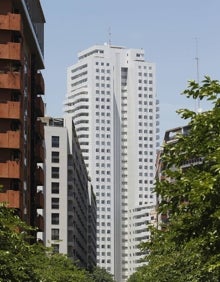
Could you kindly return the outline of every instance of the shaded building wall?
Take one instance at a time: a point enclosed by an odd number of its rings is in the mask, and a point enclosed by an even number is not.
[[[44,161],[44,134],[38,117],[44,116],[44,105],[41,95],[44,94],[44,81],[42,76],[40,70],[44,68],[43,57],[43,48],[39,48],[39,40],[34,26],[36,21],[41,28],[43,35],[44,17],[39,1],[33,1],[36,5],[35,18],[28,9],[25,1],[1,0],[0,3],[0,134],[1,138],[0,145],[0,183],[3,187],[3,191],[0,195],[0,201],[8,203],[9,207],[14,207],[22,220],[33,226],[37,226],[39,231],[43,231],[43,217],[37,214],[37,209],[43,209],[43,202],[38,187],[43,187],[43,172],[41,168]]]

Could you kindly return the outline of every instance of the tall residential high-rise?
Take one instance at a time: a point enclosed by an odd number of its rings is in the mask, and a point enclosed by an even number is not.
[[[43,217],[37,213],[37,210],[43,208],[43,196],[42,189],[44,182],[43,171],[40,166],[44,161],[44,146],[43,148],[44,135],[43,126],[38,118],[44,116],[44,105],[41,95],[44,94],[44,80],[39,70],[44,69],[44,26],[45,20],[41,5],[39,0],[1,0],[0,3],[0,184],[4,187],[0,194],[0,202],[7,202],[9,207],[14,207],[22,220],[33,226],[38,227],[38,231],[43,231]]]
[[[46,117],[41,119],[45,126],[45,147],[46,151],[45,166],[46,175],[45,188],[45,207],[44,212],[45,216],[45,224],[44,241],[46,246],[53,246],[56,251],[67,255],[76,261],[81,267],[90,268],[96,265],[96,208],[95,197],[90,179],[89,179],[76,134],[74,125],[71,117],[57,118]]]
[[[140,264],[141,255],[137,245],[143,240],[147,240],[149,234],[147,223],[152,219],[151,210],[155,203],[155,196],[152,192],[155,173],[156,150],[158,143],[159,109],[156,97],[155,64],[145,61],[143,49],[131,49],[105,44],[94,46],[78,54],[78,62],[67,69],[67,94],[64,104],[64,111],[73,117],[76,130],[86,164],[93,183],[97,201],[97,263],[112,273],[117,281],[125,281],[135,270]]]

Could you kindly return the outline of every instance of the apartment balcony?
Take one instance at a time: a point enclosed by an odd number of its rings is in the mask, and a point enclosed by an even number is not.
[[[22,59],[21,43],[16,43],[10,42],[6,44],[0,44],[0,59],[14,60],[21,61]]]
[[[35,79],[36,85],[36,90],[37,94],[41,95],[45,94],[45,88],[44,79],[41,72],[40,72],[36,74],[36,81]]]
[[[39,166],[36,170],[35,176],[36,180],[36,185],[41,186],[45,185],[44,184],[44,172],[42,168],[40,167]]]
[[[20,148],[21,144],[21,137],[20,139],[21,134],[20,131],[8,131],[4,133],[0,133],[0,148],[18,149]]]
[[[36,97],[36,101],[35,108],[37,117],[43,117],[44,115],[44,103],[41,97],[39,96],[40,97]]]
[[[21,80],[21,76],[20,72],[9,72],[5,73],[0,73],[0,89],[6,89],[21,90],[21,85],[22,87]]]
[[[20,119],[21,117],[21,115],[20,102],[9,101],[5,103],[0,103],[0,118],[13,119]]]
[[[0,163],[0,178],[5,178],[20,179],[21,175],[20,168],[20,162],[18,161],[8,161],[4,163]]]
[[[42,139],[44,139],[44,124],[39,120],[37,120],[36,123],[36,132],[38,136]]]
[[[39,143],[39,145],[38,143],[35,147],[35,158],[38,163],[43,163],[44,161],[45,154],[43,145]]]
[[[19,191],[9,190],[3,193],[0,193],[0,200],[1,204],[2,202],[6,203],[7,207],[12,208],[14,208],[19,209],[20,207],[20,193]]]
[[[17,14],[9,13],[6,15],[0,15],[0,30],[7,30],[18,31],[22,31],[22,26],[21,15]]]
[[[38,215],[36,220],[36,224],[38,228],[39,233],[40,232],[44,231],[44,221],[43,217],[44,216]]]
[[[36,207],[39,209],[43,209],[44,207],[44,196],[42,192],[41,191],[37,193],[36,196]]]

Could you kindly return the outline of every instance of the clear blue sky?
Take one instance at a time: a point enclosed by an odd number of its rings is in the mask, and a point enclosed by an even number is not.
[[[188,79],[197,79],[196,61],[194,57],[199,56],[199,76],[201,80],[206,74],[215,79],[220,79],[220,0],[214,0],[207,1],[201,0],[187,0],[183,1],[177,0],[138,0],[134,1],[130,0],[86,0],[67,0],[61,1],[41,0],[46,20],[45,31],[45,68],[43,72],[45,80],[46,90],[45,102],[47,103],[47,115],[58,116],[63,116],[63,103],[66,93],[66,68],[77,61],[77,53],[95,44],[102,44],[109,41],[109,28],[111,28],[111,44],[131,48],[143,48],[145,52],[145,59],[156,63],[157,73],[157,96],[160,101],[160,109],[161,137],[166,130],[186,123],[175,114],[177,109],[185,107],[195,109],[195,103],[179,94],[186,88]],[[201,103],[202,108],[206,106]]]

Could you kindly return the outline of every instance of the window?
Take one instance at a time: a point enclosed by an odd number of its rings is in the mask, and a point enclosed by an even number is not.
[[[51,170],[51,177],[54,178],[59,178],[59,167],[52,167]]]
[[[55,253],[59,253],[59,244],[52,244],[54,254]]]
[[[55,194],[59,194],[59,182],[52,182],[51,185],[51,193]]]
[[[59,209],[59,198],[52,198],[51,201],[51,208],[54,209]]]
[[[51,229],[51,240],[59,240],[59,229]]]
[[[54,152],[52,151],[51,155],[51,159],[53,163],[59,163],[59,152]]]
[[[59,147],[59,136],[52,136],[52,141],[51,139],[52,143],[52,147]]]
[[[52,213],[51,222],[51,224],[59,224],[59,213]]]

